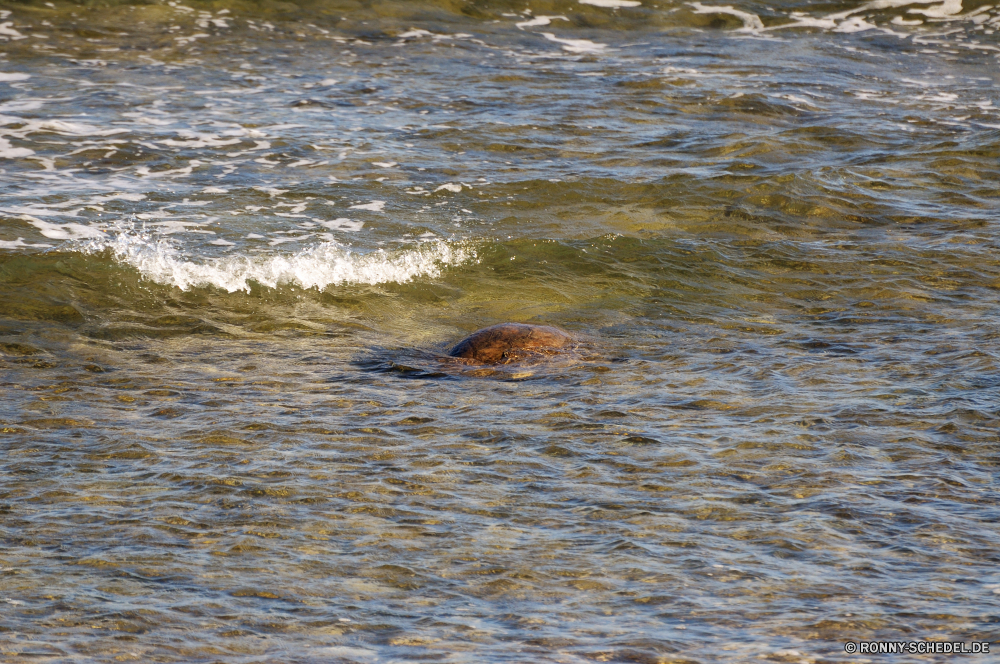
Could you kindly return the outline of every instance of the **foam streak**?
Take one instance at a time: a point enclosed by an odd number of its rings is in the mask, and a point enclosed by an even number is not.
[[[240,290],[249,292],[253,282],[272,288],[285,284],[308,288],[322,289],[330,285],[355,284],[405,283],[419,277],[438,277],[444,267],[476,259],[475,250],[463,245],[441,241],[426,242],[416,247],[394,251],[381,250],[364,254],[354,252],[334,242],[327,242],[290,254],[272,254],[265,256],[233,255],[195,262],[185,258],[168,239],[153,237],[150,232],[123,229],[109,239],[91,241],[81,247],[87,254],[110,250],[118,261],[131,266],[152,281],[186,290],[193,287],[212,286],[232,292]]]

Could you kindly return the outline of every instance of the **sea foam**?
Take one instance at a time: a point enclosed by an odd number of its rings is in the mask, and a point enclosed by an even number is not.
[[[250,292],[252,282],[271,288],[283,285],[322,289],[330,285],[404,283],[420,277],[437,278],[446,267],[477,260],[475,249],[463,242],[430,241],[392,251],[378,250],[366,253],[354,251],[335,242],[324,242],[290,254],[273,253],[254,256],[239,254],[193,260],[180,251],[169,239],[155,236],[149,231],[123,226],[108,233],[107,237],[79,242],[79,248],[86,253],[111,252],[116,260],[137,270],[147,279],[184,290],[194,287],[213,286],[232,292],[241,290]]]

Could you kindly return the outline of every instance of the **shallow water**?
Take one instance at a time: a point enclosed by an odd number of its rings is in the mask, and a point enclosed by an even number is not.
[[[845,655],[844,642],[864,639],[996,641],[1000,636],[998,465],[1000,410],[1000,7],[978,2],[769,3],[468,2],[0,4],[0,653],[5,661],[322,662],[722,662],[937,661],[943,657]],[[468,332],[506,320],[556,325],[576,336],[573,351],[544,362],[460,368],[439,358]]]

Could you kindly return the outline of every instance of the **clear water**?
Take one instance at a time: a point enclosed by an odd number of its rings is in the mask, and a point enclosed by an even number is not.
[[[436,1],[367,3],[335,0],[309,3],[0,3],[0,654],[4,661],[317,662],[862,662],[844,652],[844,642],[881,639],[995,641],[1000,637],[998,464],[1000,460],[1000,7],[974,2],[631,3]],[[438,357],[469,332],[504,320],[556,325],[576,336],[577,350],[548,362],[458,371]],[[898,663],[929,657],[873,656]]]

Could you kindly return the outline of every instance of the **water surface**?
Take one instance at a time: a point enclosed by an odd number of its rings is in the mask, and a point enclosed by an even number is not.
[[[0,3],[0,651],[5,661],[314,662],[847,662],[846,640],[997,640],[1000,636],[998,457],[1000,418],[1000,8],[981,2],[582,3],[576,0],[367,2]],[[577,336],[579,349],[547,363],[457,372],[436,358],[469,332],[503,320],[555,325]],[[938,661],[907,654],[884,661]]]

